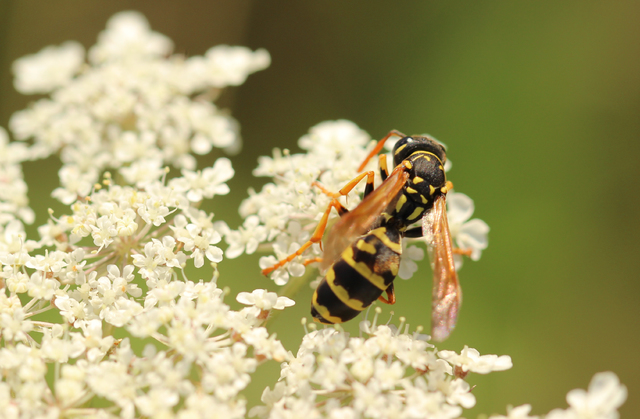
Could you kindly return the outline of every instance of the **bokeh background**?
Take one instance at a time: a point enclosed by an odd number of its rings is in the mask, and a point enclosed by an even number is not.
[[[212,210],[233,227],[241,222],[236,210],[250,186],[259,189],[265,180],[251,177],[258,155],[270,155],[273,146],[298,151],[296,140],[312,126],[324,120],[349,118],[378,139],[394,128],[410,134],[428,132],[447,144],[454,169],[448,174],[458,190],[475,199],[476,215],[491,225],[490,246],[478,263],[467,262],[460,274],[465,297],[458,327],[450,339],[438,347],[460,351],[465,343],[485,353],[511,354],[515,366],[511,371],[470,378],[479,403],[466,417],[505,412],[505,406],[532,403],[535,415],[566,405],[565,395],[572,388],[585,388],[595,372],[613,370],[629,388],[629,398],[621,410],[622,418],[640,417],[640,321],[640,186],[640,4],[636,1],[601,2],[580,0],[523,2],[427,1],[373,2],[363,0],[283,1],[120,1],[100,2],[3,0],[0,4],[0,125],[6,127],[10,115],[34,100],[13,91],[10,65],[16,58],[73,38],[89,48],[109,17],[117,11],[135,9],[144,13],[154,29],[173,38],[178,52],[194,56],[217,44],[234,44],[269,50],[273,66],[250,77],[245,85],[225,92],[222,102],[241,123],[245,146],[242,153],[232,158],[236,172],[230,196],[214,198]],[[411,325],[429,324],[430,273],[426,260],[412,280],[398,283],[396,313],[407,317]],[[258,274],[257,256],[222,262],[220,283],[237,292],[266,287],[275,291],[273,284]],[[47,197],[56,184],[57,162],[53,159],[25,167],[31,200],[39,212],[37,224],[46,222],[46,207],[54,205]],[[298,305],[271,325],[288,349],[296,350],[303,333],[298,320],[307,314],[310,289],[299,294]],[[261,367],[247,394],[253,405],[266,384],[276,382],[279,365]]]

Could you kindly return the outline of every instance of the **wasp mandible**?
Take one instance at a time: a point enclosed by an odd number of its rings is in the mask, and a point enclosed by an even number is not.
[[[453,257],[454,252],[446,214],[446,194],[454,186],[446,180],[444,168],[446,154],[443,146],[429,136],[407,136],[394,129],[380,141],[359,167],[358,172],[362,172],[368,161],[380,152],[388,138],[400,137],[393,149],[394,170],[389,173],[385,154],[379,155],[379,165],[382,184],[374,189],[374,171],[361,173],[337,193],[330,193],[317,182],[313,183],[333,198],[309,241],[296,252],[261,272],[266,275],[297,257],[313,244],[321,242],[332,207],[336,209],[341,217],[331,228],[325,240],[320,269],[327,272],[312,296],[311,313],[316,321],[327,324],[341,323],[352,319],[378,299],[389,304],[396,303],[393,282],[399,271],[403,237],[425,237],[433,271],[432,336],[434,340],[441,341],[447,338],[455,326],[461,302],[461,292]],[[336,198],[346,195],[366,176],[367,181],[362,202],[350,212]],[[381,295],[384,291],[387,295],[386,299]]]

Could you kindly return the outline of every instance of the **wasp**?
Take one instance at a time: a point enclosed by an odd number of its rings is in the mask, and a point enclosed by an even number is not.
[[[386,155],[379,155],[379,169],[383,183],[374,189],[374,171],[361,173],[337,193],[330,192],[317,182],[313,183],[333,198],[309,241],[296,252],[263,271],[266,275],[300,255],[314,243],[321,243],[331,209],[335,207],[340,217],[330,230],[324,242],[324,253],[321,260],[314,259],[307,262],[321,261],[321,270],[326,272],[312,297],[311,313],[315,321],[326,324],[342,323],[352,319],[378,299],[389,304],[395,304],[393,280],[398,274],[402,251],[402,237],[425,237],[433,271],[432,322],[432,338],[439,342],[447,338],[455,326],[461,302],[461,292],[453,257],[454,252],[446,214],[446,194],[453,186],[446,178],[444,167],[446,156],[444,147],[430,136],[407,136],[393,129],[380,141],[359,167],[358,172],[362,172],[369,160],[381,151],[387,139],[400,136],[393,149],[394,170],[388,171]],[[338,197],[345,196],[365,177],[367,178],[363,199],[357,207],[350,211],[338,201]],[[382,297],[384,291],[388,298]]]

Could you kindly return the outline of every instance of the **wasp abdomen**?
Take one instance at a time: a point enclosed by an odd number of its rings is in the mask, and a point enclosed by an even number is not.
[[[354,243],[344,250],[339,259],[330,267],[314,293],[311,310],[313,316],[317,321],[328,324],[341,323],[352,319],[374,302],[390,285],[398,272],[402,250],[401,239],[401,233],[395,228],[384,226],[375,229],[357,239]]]

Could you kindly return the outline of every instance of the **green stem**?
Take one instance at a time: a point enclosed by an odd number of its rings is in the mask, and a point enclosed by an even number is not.
[[[284,296],[295,300],[295,296],[299,293],[303,286],[308,284],[311,273],[316,274],[318,270],[314,269],[308,269],[303,276],[299,277],[290,277],[289,282],[278,292],[279,296]],[[267,327],[267,324],[272,323],[274,319],[278,317],[283,310],[272,310],[268,318],[265,320],[264,327]]]

